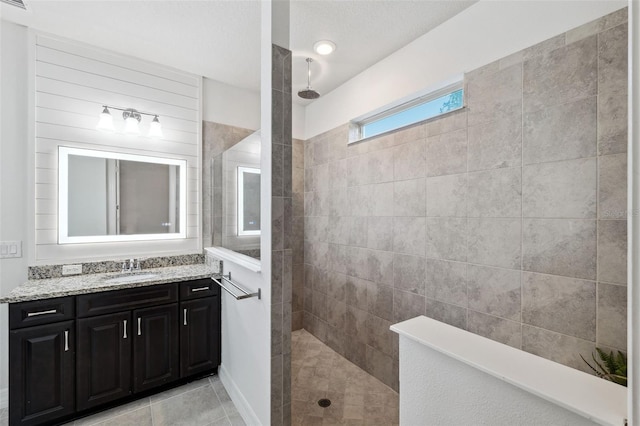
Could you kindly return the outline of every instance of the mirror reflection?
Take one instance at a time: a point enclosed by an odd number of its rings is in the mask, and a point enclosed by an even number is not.
[[[60,147],[60,167],[60,227],[59,243],[111,241],[120,240],[177,238],[184,237],[184,217],[186,204],[184,195],[185,161]]]
[[[213,209],[215,213],[213,217],[213,229],[221,229],[221,234],[217,239],[214,234],[214,245],[224,247],[242,254],[260,259],[260,157],[261,151],[259,130],[231,147],[215,158],[213,162]]]

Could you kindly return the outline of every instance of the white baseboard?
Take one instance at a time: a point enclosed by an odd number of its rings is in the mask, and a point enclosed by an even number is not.
[[[3,409],[8,407],[8,388],[2,388],[4,389],[0,389],[0,409]]]
[[[247,401],[244,396],[228,373],[224,366],[225,365],[219,365],[218,374],[221,381],[235,405],[244,421],[247,425],[256,425],[254,426],[262,425],[257,416]]]

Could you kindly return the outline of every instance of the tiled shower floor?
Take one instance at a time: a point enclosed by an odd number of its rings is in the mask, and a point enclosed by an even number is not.
[[[399,424],[398,411],[398,394],[390,388],[341,356],[305,330],[300,330],[292,332],[292,425],[395,425]],[[320,407],[316,401],[322,398],[328,398],[333,403],[327,408]]]

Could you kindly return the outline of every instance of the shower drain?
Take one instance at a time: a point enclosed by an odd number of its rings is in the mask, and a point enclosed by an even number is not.
[[[331,405],[331,401],[328,399],[323,399],[325,398],[318,400],[318,405],[321,407],[325,408],[330,406]]]

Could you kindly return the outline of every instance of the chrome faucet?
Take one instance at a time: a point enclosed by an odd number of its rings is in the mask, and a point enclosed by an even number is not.
[[[125,260],[122,264],[122,268],[121,272],[130,272],[130,273],[141,270],[140,269],[140,261],[133,258],[131,258],[128,262],[126,261]]]

